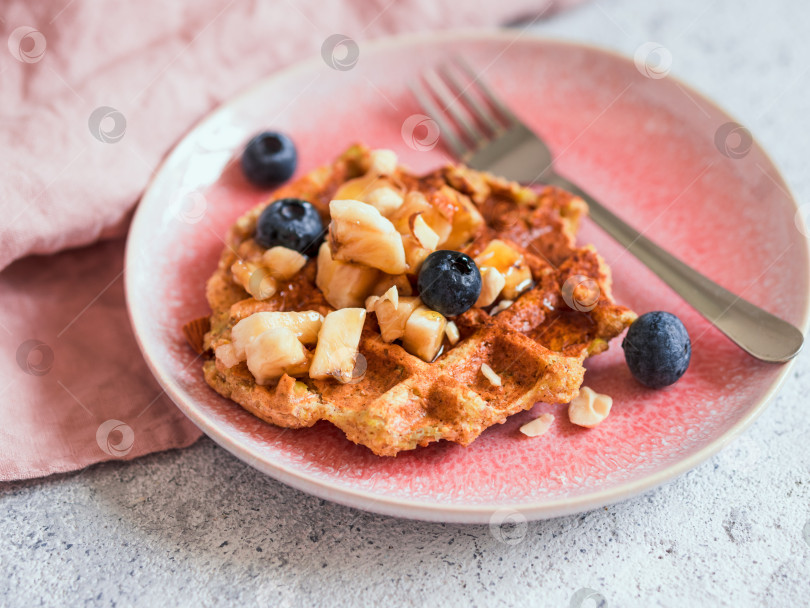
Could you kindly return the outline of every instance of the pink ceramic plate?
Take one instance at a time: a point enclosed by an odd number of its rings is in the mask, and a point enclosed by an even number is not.
[[[558,168],[655,240],[732,291],[804,328],[807,322],[809,270],[804,227],[782,179],[767,156],[739,130],[723,126],[732,119],[698,94],[672,79],[645,77],[632,61],[594,48],[503,33],[463,33],[400,38],[362,45],[356,66],[349,55],[332,67],[320,57],[297,65],[261,82],[208,117],[180,143],[161,168],[139,206],[127,245],[126,288],[132,321],[145,358],[170,397],[206,434],[247,463],[286,483],[329,500],[386,514],[451,522],[486,522],[514,510],[528,518],[543,518],[595,508],[651,489],[703,462],[748,426],[774,395],[790,366],[763,364],[744,354],[596,227],[586,222],[579,241],[594,243],[613,269],[616,300],[638,311],[668,310],[682,318],[693,340],[693,359],[687,374],[668,390],[647,390],[632,380],[617,339],[608,352],[588,362],[586,384],[615,398],[611,416],[597,429],[585,430],[568,424],[565,406],[539,405],[486,432],[468,448],[444,442],[385,459],[345,440],[343,433],[325,422],[297,432],[268,425],[211,391],[202,379],[200,364],[180,334],[183,323],[208,312],[203,289],[223,246],[222,237],[236,217],[268,195],[247,185],[232,160],[250,134],[269,127],[290,133],[299,147],[299,174],[328,161],[354,141],[395,149],[404,163],[421,172],[450,160],[419,119],[405,120],[421,111],[405,86],[421,70],[456,52],[466,58],[524,120],[542,135],[559,157]],[[547,410],[557,417],[549,433],[530,440],[517,431],[521,425]]]

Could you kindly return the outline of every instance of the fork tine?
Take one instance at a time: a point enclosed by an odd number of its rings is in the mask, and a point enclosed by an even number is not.
[[[414,82],[410,82],[409,87],[417,101],[424,110],[438,125],[442,136],[457,157],[464,157],[470,150],[455,134],[449,123],[444,118],[438,107],[424,90],[424,88],[420,83]]]
[[[464,87],[455,74],[449,69],[450,65],[446,63],[440,66],[438,70],[445,81],[449,83],[455,90],[455,94],[466,102],[467,106],[471,109],[473,113],[490,131],[494,135],[503,131],[503,126],[496,121],[492,113],[475,97],[469,94],[468,89],[476,84],[472,81]]]
[[[486,136],[459,110],[456,104],[457,99],[451,92],[447,85],[435,70],[431,69],[423,73],[424,79],[428,86],[447,112],[470,140],[474,148],[476,148],[487,140]]]
[[[495,95],[485,82],[476,74],[466,61],[459,56],[454,57],[456,65],[460,67],[467,75],[482,95],[508,122],[508,126],[513,126],[521,122],[504,103],[499,99]]]

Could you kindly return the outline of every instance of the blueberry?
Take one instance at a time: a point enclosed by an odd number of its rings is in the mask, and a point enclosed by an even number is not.
[[[463,313],[474,305],[480,294],[482,286],[480,271],[473,260],[464,253],[450,250],[438,250],[430,254],[423,262],[418,277],[418,287],[422,301],[430,308],[446,316],[453,316]]]
[[[673,314],[661,311],[645,313],[631,325],[622,344],[627,364],[634,377],[641,383],[651,388],[660,388],[671,385],[683,375],[689,366],[691,355],[691,342],[686,329],[681,321]]]
[[[285,198],[272,203],[264,209],[258,219],[254,238],[258,244],[265,248],[280,246],[286,247],[307,255],[314,255],[317,251],[324,238],[325,232],[321,218],[314,206],[308,202],[297,198]]]
[[[297,155],[295,145],[289,137],[281,133],[273,132],[262,132],[251,139],[247,145],[242,155],[241,164],[244,175],[253,184],[260,187],[270,187],[281,183],[290,178],[296,169]]]

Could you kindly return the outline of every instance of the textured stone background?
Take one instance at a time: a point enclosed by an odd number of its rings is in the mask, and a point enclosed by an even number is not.
[[[205,439],[185,451],[153,455],[131,463],[107,463],[79,473],[0,487],[0,605],[190,605],[258,603],[281,606],[338,605],[465,605],[596,606],[601,594],[603,606],[798,606],[810,604],[810,453],[807,449],[810,382],[810,352],[804,352],[775,402],[744,436],[712,460],[665,487],[618,505],[577,516],[529,524],[521,541],[513,544],[497,540],[488,527],[430,524],[367,514],[310,497],[259,474]],[[804,0],[780,0],[767,3],[689,0],[663,7],[641,0],[597,0],[531,28],[541,34],[593,42],[632,55],[638,46],[650,40],[663,44],[673,55],[672,72],[716,100],[756,134],[782,170],[800,201],[810,201],[810,184],[807,110],[810,106],[810,10]]]

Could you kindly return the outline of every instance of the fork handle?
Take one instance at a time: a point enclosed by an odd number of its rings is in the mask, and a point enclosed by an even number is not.
[[[561,187],[581,197],[588,203],[592,220],[602,228],[658,276],[687,302],[731,340],[751,355],[765,362],[778,363],[785,362],[796,356],[802,348],[804,337],[799,329],[729,291],[667,252],[623,221],[586,192],[565,178],[555,175],[544,181]]]

